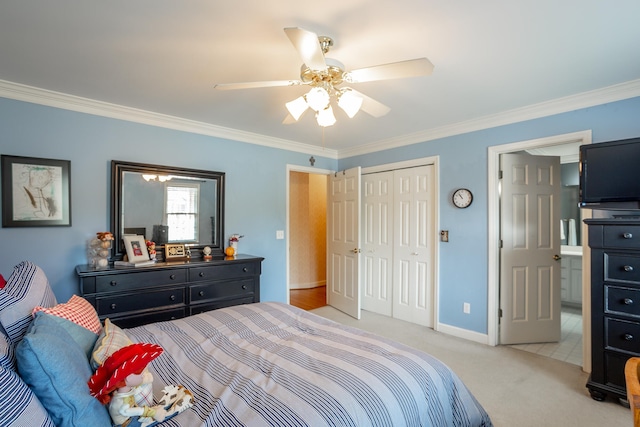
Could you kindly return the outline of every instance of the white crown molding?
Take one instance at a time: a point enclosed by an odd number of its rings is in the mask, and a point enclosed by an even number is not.
[[[293,141],[223,127],[177,117],[85,98],[16,83],[0,79],[0,97],[68,110],[83,113],[176,130],[242,142],[250,143],[280,149],[314,155],[328,158],[337,159],[338,154],[336,150],[318,147]]]
[[[158,113],[104,102],[20,84],[0,79],[0,97],[100,116],[215,137],[319,156],[334,159],[341,159],[443,138],[451,136],[534,119],[640,96],[640,79],[536,104],[445,126],[379,141],[361,146],[339,150],[334,150],[302,143],[209,124]]]
[[[501,126],[581,109],[640,96],[640,79],[582,93],[507,111],[429,130],[383,140],[349,149],[339,150],[339,159],[395,148],[438,139],[460,134]]]

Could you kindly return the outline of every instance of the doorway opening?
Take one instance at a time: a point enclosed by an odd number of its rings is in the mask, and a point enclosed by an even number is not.
[[[559,150],[570,145],[577,162],[578,155],[577,146],[591,143],[591,131],[586,131],[540,139],[489,147],[489,185],[488,192],[489,200],[489,290],[488,325],[489,345],[500,345],[499,339],[500,277],[500,223],[499,207],[500,199],[498,174],[500,155],[510,153],[527,151],[533,154],[549,154],[549,150]],[[588,291],[590,280],[590,264],[588,244],[586,236],[586,227],[581,220],[590,217],[591,211],[582,211],[580,220],[575,223],[579,228],[578,233],[584,236],[580,245],[576,244],[581,251],[581,258],[578,262],[581,268],[582,277],[579,281],[578,290],[581,294],[580,316],[576,321],[575,317],[570,323],[581,322],[582,338],[582,366],[585,371],[590,371],[591,364],[590,355],[590,296]],[[574,311],[565,305],[563,312]],[[570,245],[562,245],[565,250]],[[543,350],[539,354],[547,355]]]
[[[287,178],[287,219],[287,251],[288,299],[290,304],[305,310],[311,310],[326,305],[326,226],[327,172],[292,167],[288,169]]]

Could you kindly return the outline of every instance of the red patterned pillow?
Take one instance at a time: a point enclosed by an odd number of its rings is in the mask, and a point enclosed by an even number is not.
[[[3,289],[5,287],[6,283],[6,281],[2,275],[0,273],[0,289]]]
[[[67,303],[62,303],[50,308],[44,308],[39,306],[33,309],[33,313],[40,311],[69,320],[99,335],[103,329],[99,318],[93,306],[83,298],[76,295],[73,295]]]

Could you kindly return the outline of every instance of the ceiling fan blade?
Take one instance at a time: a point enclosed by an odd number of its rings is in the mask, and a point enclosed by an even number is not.
[[[278,81],[271,81],[249,82],[219,84],[214,84],[214,89],[223,90],[248,89],[257,88],[274,87],[291,86],[295,86],[305,84],[298,80],[280,80]]]
[[[351,89],[355,94],[363,99],[361,110],[369,114],[374,117],[380,117],[386,115],[390,111],[389,107],[358,91]]]
[[[325,61],[324,54],[317,35],[313,32],[296,27],[291,27],[283,29],[298,52],[304,64],[312,70],[325,70],[327,67]]]
[[[416,59],[403,61],[375,66],[354,70],[347,73],[346,80],[351,83],[357,83],[381,80],[422,76],[428,75],[432,73],[434,66],[427,58]]]

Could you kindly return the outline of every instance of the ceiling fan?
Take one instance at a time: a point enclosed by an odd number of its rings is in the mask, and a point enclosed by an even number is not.
[[[336,121],[331,104],[332,99],[352,118],[360,109],[375,117],[381,117],[390,111],[389,107],[343,84],[350,84],[400,78],[423,76],[431,74],[434,66],[426,57],[346,71],[343,63],[325,56],[333,44],[333,40],[325,36],[318,36],[313,32],[297,27],[284,28],[286,34],[298,52],[303,62],[299,80],[286,80],[215,84],[214,89],[225,90],[306,85],[311,87],[309,92],[286,104],[289,114],[282,123],[288,124],[295,122],[309,109],[315,111],[316,119],[320,126],[332,126]]]

